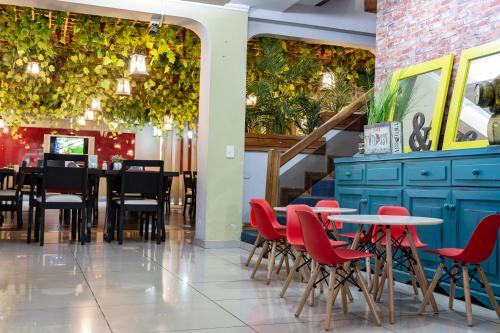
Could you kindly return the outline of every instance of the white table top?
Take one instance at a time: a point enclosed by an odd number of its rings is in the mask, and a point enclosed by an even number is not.
[[[367,224],[371,225],[375,224],[384,225],[408,225],[421,226],[443,224],[443,219],[425,217],[411,216],[402,216],[380,215],[334,215],[329,217],[330,222],[331,221],[355,224]]]
[[[353,213],[357,212],[357,209],[349,208],[343,208],[323,207],[311,207],[314,213],[318,213],[316,214],[323,213],[338,214]],[[279,212],[286,213],[286,211],[287,207],[274,207],[274,211]]]

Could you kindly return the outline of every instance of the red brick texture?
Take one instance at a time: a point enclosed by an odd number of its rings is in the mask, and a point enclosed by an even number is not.
[[[500,39],[500,0],[378,0],[377,26],[376,37],[376,81],[379,88],[394,70],[423,62],[452,53],[456,54],[454,68],[448,94],[448,102],[451,94],[460,57],[460,53],[462,50]],[[444,132],[445,121],[443,127],[442,134]]]

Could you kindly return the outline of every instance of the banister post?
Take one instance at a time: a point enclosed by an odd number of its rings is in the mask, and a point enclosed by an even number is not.
[[[267,177],[266,180],[266,194],[265,198],[273,207],[278,205],[279,189],[279,185],[280,159],[281,155],[280,152],[275,149],[270,149],[268,153]]]

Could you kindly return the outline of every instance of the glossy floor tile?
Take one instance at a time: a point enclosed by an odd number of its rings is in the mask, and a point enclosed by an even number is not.
[[[247,267],[243,266],[248,252],[242,249],[204,249],[191,244],[191,236],[185,234],[194,231],[185,227],[182,219],[176,216],[168,227],[173,236],[161,245],[131,237],[122,245],[95,242],[82,246],[66,241],[56,244],[47,244],[43,247],[18,240],[0,240],[0,332],[25,333],[29,332],[122,333],[174,332],[193,333],[266,333],[287,332],[298,333],[323,332],[323,322],[326,310],[326,293],[321,294],[317,288],[315,306],[306,305],[299,319],[294,316],[295,309],[305,284],[294,280],[285,297],[278,297],[286,274],[283,270],[279,275],[273,274],[271,285],[265,285],[266,269],[263,264],[253,281],[250,276],[255,260]],[[349,306],[349,314],[344,314],[338,301],[333,308],[333,332],[490,332],[500,332],[500,322],[493,311],[473,305],[475,327],[467,328],[463,302],[455,301],[455,311],[447,310],[447,297],[436,295],[441,311],[438,316],[428,312],[423,316],[416,315],[420,298],[413,295],[411,287],[397,283],[395,287],[396,323],[389,324],[385,293],[377,305],[384,324],[378,327],[373,324],[370,313],[361,293],[352,287],[353,301]]]

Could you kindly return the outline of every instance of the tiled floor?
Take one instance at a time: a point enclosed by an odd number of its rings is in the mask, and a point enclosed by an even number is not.
[[[207,250],[190,244],[189,237],[180,237],[189,232],[182,225],[170,225],[172,239],[159,246],[151,242],[127,239],[123,246],[96,242],[83,246],[68,243],[47,245],[43,247],[14,240],[0,240],[0,332],[16,333],[33,332],[80,332],[85,333],[100,332],[193,332],[200,333],[295,332],[300,333],[321,332],[326,306],[325,295],[321,295],[315,307],[306,306],[299,320],[294,317],[295,307],[304,285],[294,281],[285,299],[280,299],[278,295],[284,279],[283,274],[268,286],[264,283],[264,267],[258,272],[255,281],[249,278],[251,266],[247,268],[243,264],[248,252],[241,249],[227,249]],[[431,314],[423,316],[416,315],[418,303],[407,286],[396,284],[396,324],[389,324],[384,297],[378,306],[385,320],[382,327],[375,327],[369,318],[367,309],[358,291],[352,290],[355,300],[349,304],[350,314],[344,316],[337,302],[334,309],[334,332],[499,332],[500,324],[494,312],[473,306],[475,327],[467,328],[463,302],[456,301],[456,311],[447,311],[447,299],[438,295],[441,312],[438,317]]]

